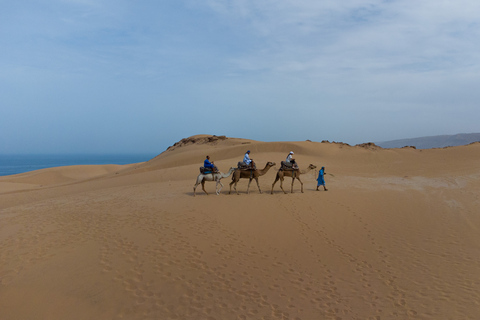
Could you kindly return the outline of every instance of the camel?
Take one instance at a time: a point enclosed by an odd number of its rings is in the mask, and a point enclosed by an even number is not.
[[[259,185],[258,178],[258,177],[263,175],[266,174],[271,167],[275,166],[275,162],[267,162],[263,170],[242,170],[236,169],[233,175],[232,176],[232,181],[230,184],[230,189],[229,194],[231,193],[231,189],[233,184],[234,184],[234,188],[237,195],[239,194],[236,187],[239,180],[243,178],[245,179],[249,179],[249,181],[247,189],[247,193],[248,195],[249,191],[250,184],[254,178],[256,182],[260,193],[262,193],[262,192]]]
[[[199,174],[196,180],[196,182],[193,188],[194,192],[194,197],[196,194],[196,188],[200,183],[202,186],[202,188],[204,192],[208,195],[204,187],[205,181],[215,181],[216,183],[216,193],[218,196],[220,192],[223,187],[223,185],[220,180],[223,178],[229,177],[235,170],[235,168],[231,167],[227,173],[222,173],[220,172],[204,174],[202,173]],[[219,185],[222,187],[218,188],[218,186]]]
[[[286,194],[285,190],[283,188],[283,183],[284,177],[292,177],[291,189],[291,193],[293,193],[293,187],[295,179],[299,179],[298,180],[301,184],[301,191],[303,194],[303,183],[300,179],[300,174],[305,174],[311,170],[315,169],[316,165],[310,164],[307,169],[303,170],[281,170],[283,169],[278,170],[275,180],[272,186],[271,194],[273,194],[273,189],[275,184],[279,179],[280,181],[280,187],[285,194]]]

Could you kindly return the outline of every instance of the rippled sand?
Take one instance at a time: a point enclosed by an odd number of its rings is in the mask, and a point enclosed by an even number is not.
[[[0,178],[0,319],[477,319],[480,312],[480,144],[451,148],[426,150],[404,149],[383,149],[370,145],[352,147],[344,144],[309,142],[261,142],[234,138],[214,139],[208,136],[194,136],[146,163],[123,166],[84,166],[55,168]],[[261,195],[254,181],[246,195],[248,180],[241,180],[238,185],[240,195],[228,194],[230,178],[223,179],[224,189],[216,197],[214,183],[206,182],[207,197],[199,187],[193,198],[193,184],[207,153],[224,173],[241,159],[247,148],[260,169],[269,161],[278,163],[259,179]],[[292,149],[302,170],[310,164],[326,167],[327,191],[316,191],[316,170],[303,174],[304,194],[297,180],[294,185],[294,194],[290,193],[291,179],[286,177],[283,194],[277,182],[271,195],[271,187],[280,163]]]

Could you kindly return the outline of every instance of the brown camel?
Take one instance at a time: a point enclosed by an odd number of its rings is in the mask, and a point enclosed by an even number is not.
[[[266,174],[271,167],[275,166],[275,162],[267,162],[263,170],[244,170],[236,169],[232,176],[232,181],[230,184],[230,189],[229,194],[231,193],[231,189],[233,184],[234,184],[234,188],[236,193],[239,194],[236,187],[239,180],[243,178],[244,179],[249,179],[249,181],[247,189],[247,193],[248,195],[249,191],[250,184],[254,178],[256,182],[260,193],[262,193],[262,192],[259,185],[258,178],[258,177],[263,175]]]
[[[315,169],[316,165],[310,164],[307,169],[303,170],[281,170],[283,169],[278,170],[275,180],[272,186],[271,194],[273,194],[273,189],[275,184],[279,179],[280,181],[280,187],[285,194],[286,194],[285,190],[283,188],[283,183],[284,177],[292,177],[291,189],[291,193],[293,193],[293,187],[295,179],[299,179],[298,180],[301,184],[301,191],[303,194],[303,183],[300,179],[300,174],[305,174],[311,170]]]

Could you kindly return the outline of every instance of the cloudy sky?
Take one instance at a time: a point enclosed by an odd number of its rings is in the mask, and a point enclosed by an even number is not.
[[[0,153],[104,152],[159,153],[180,139],[197,134],[211,134],[267,141],[331,140],[353,144],[433,135],[480,132],[480,2],[476,0],[343,0],[137,0],[0,0]]]

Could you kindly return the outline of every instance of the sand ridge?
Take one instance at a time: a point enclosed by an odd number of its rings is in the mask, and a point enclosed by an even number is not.
[[[480,313],[480,244],[478,232],[480,228],[480,144],[434,150],[386,149],[307,141],[295,142],[267,142],[227,138],[208,143],[189,143],[164,152],[148,162],[124,167],[107,168],[81,167],[57,179],[63,169],[57,168],[16,177],[1,177],[0,206],[0,308],[3,319],[365,319],[475,319]],[[260,178],[261,195],[254,184],[246,195],[246,179],[238,184],[240,195],[228,195],[230,179],[223,179],[225,187],[219,196],[202,194],[201,190],[193,197],[193,185],[206,153],[225,172],[242,158],[248,148],[261,168],[268,161],[281,162],[292,149],[302,169],[310,163],[326,167],[328,192],[315,190],[315,172],[304,175],[304,194],[296,181],[293,194],[283,194],[277,185],[272,196],[269,192],[279,165]],[[49,186],[22,189],[21,184]],[[214,193],[214,183],[206,183],[207,191]],[[15,190],[2,186],[17,183]],[[208,135],[192,137],[206,139]]]

